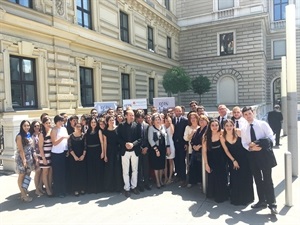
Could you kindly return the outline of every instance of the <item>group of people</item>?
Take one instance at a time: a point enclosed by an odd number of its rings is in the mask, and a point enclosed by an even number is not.
[[[19,175],[18,180],[22,200],[28,202],[32,200],[22,185],[25,176],[35,169],[35,177],[36,195],[43,195],[63,197],[68,193],[78,196],[85,193],[114,192],[122,191],[127,198],[133,193],[138,194],[146,189],[151,190],[151,178],[158,189],[174,182],[179,182],[182,187],[189,187],[202,182],[202,163],[207,173],[207,197],[219,202],[228,200],[235,205],[247,205],[254,201],[253,184],[253,176],[255,181],[259,200],[252,208],[269,207],[273,214],[277,214],[272,175],[272,167],[276,166],[276,160],[272,151],[274,134],[268,123],[255,119],[254,113],[251,107],[233,107],[231,117],[225,105],[218,105],[219,116],[215,118],[208,117],[204,107],[199,105],[194,100],[190,104],[191,111],[186,115],[182,106],[168,109],[165,113],[159,113],[154,106],[151,113],[145,113],[143,109],[133,110],[128,107],[124,113],[122,107],[115,109],[108,109],[106,113],[99,115],[96,109],[92,109],[89,115],[83,115],[79,118],[75,115],[69,117],[64,113],[54,116],[54,127],[48,114],[41,115],[41,121],[33,121],[23,120],[20,125],[20,131],[16,137],[17,149],[15,157],[16,163],[16,170]]]

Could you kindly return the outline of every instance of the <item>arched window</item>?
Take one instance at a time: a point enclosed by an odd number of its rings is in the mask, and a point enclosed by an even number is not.
[[[219,80],[218,82],[217,89],[218,103],[229,104],[234,104],[238,102],[237,99],[238,99],[237,92],[237,83],[235,78],[231,76],[222,76]]]

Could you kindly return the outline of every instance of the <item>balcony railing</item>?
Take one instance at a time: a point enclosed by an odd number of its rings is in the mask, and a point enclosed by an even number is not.
[[[284,20],[281,20],[277,21],[272,21],[271,24],[271,29],[276,30],[281,29],[285,29],[286,25],[286,21]]]
[[[224,10],[221,11],[218,11],[218,19],[227,18],[234,17],[234,9],[232,8]]]

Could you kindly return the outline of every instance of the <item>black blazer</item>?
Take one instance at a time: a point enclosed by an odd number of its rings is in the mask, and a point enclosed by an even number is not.
[[[184,145],[188,144],[188,142],[184,140],[184,133],[185,129],[188,124],[188,120],[187,118],[182,116],[180,119],[180,121],[177,125],[176,122],[176,118],[173,118],[172,122],[174,125],[174,129],[173,140],[175,145]]]
[[[279,129],[281,129],[282,125],[282,123],[283,117],[281,112],[277,111],[273,110],[275,111],[270,111],[268,114],[267,119],[270,126],[273,131]]]
[[[232,119],[232,117],[228,115],[227,114],[227,119],[230,119],[228,120]],[[219,115],[216,119],[219,121],[220,121],[220,117]],[[220,123],[221,127],[222,129],[223,127],[222,123],[221,125]]]
[[[263,148],[259,151],[250,151],[250,154],[248,154],[249,158],[249,162],[251,169],[255,168],[255,167],[260,169],[267,169],[275,167],[277,164],[275,156],[273,150],[273,143],[271,139],[269,138],[263,138],[256,141],[254,142]]]
[[[150,146],[150,145],[148,141],[148,132],[149,124],[148,124],[144,122],[145,123],[139,124],[137,125],[140,133],[141,133],[141,143],[140,147],[141,149],[147,147],[148,147],[149,150]]]
[[[118,136],[118,140],[120,144],[121,150],[120,152],[122,156],[124,155],[126,151],[135,151],[136,156],[139,156],[140,152],[140,147],[142,139],[141,136],[141,131],[138,127],[136,122],[129,124],[126,121],[118,125],[117,132]],[[130,150],[127,150],[125,146],[126,142],[130,142],[133,143],[134,147]]]

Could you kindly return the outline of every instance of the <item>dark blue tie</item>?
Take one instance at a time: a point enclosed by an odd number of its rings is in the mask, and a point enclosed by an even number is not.
[[[251,142],[254,142],[256,139],[255,130],[254,132],[253,124],[250,124],[250,128]]]

